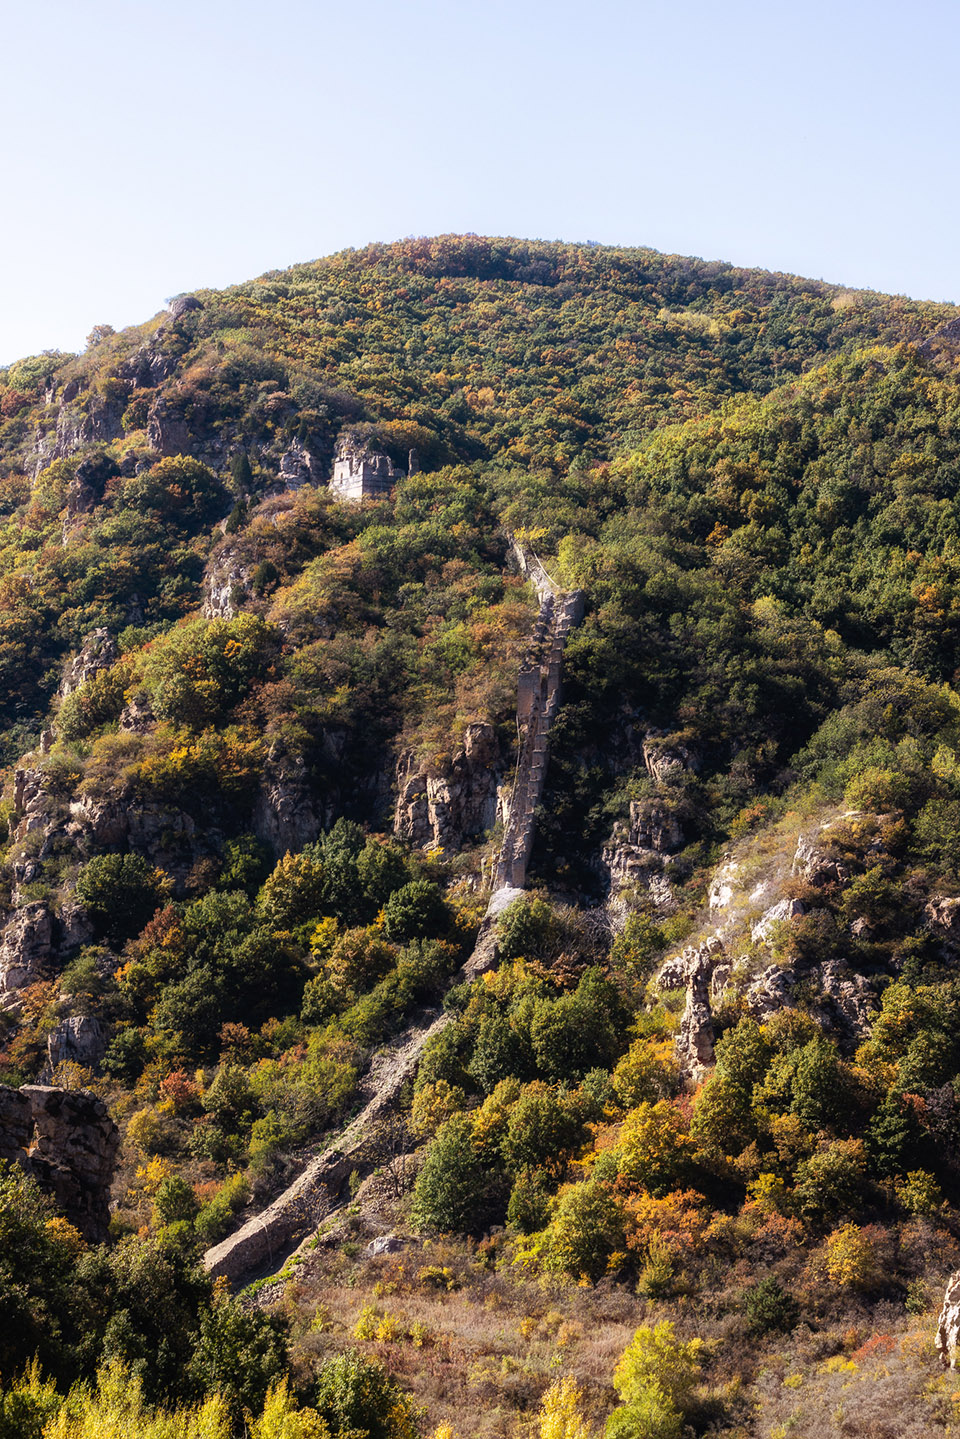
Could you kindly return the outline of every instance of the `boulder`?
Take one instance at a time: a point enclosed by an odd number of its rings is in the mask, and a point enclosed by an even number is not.
[[[371,1241],[365,1248],[365,1256],[369,1258],[400,1252],[406,1247],[406,1241],[394,1234],[380,1235]]]

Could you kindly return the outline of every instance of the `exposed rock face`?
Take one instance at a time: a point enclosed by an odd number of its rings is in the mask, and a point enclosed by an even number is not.
[[[654,731],[648,731],[642,746],[643,759],[649,775],[658,783],[664,783],[679,777],[686,772],[696,772],[699,768],[699,759],[690,746],[681,740],[677,740]]]
[[[321,815],[318,810],[305,764],[301,758],[273,753],[267,759],[253,812],[253,830],[257,837],[272,848],[274,853],[281,856],[289,851],[295,852],[314,839],[321,829]]]
[[[48,1057],[46,1070],[51,1076],[58,1065],[67,1062],[75,1063],[87,1069],[95,1069],[104,1055],[106,1047],[106,1034],[99,1020],[93,1016],[73,1016],[61,1020],[47,1037],[47,1051]]]
[[[18,1164],[52,1195],[58,1207],[91,1243],[106,1239],[109,1221],[108,1197],[119,1141],[118,1131],[101,1100],[90,1092],[29,1085],[18,1090],[0,1085],[0,1158]]]
[[[313,457],[301,441],[295,438],[291,445],[286,449],[281,457],[279,472],[279,481],[285,490],[295,490],[306,484],[315,483],[318,477],[315,473]]]
[[[129,380],[136,388],[149,389],[159,384],[173,373],[177,365],[177,356],[164,351],[156,345],[147,344],[117,366],[117,374],[119,378]]]
[[[183,415],[177,412],[176,407],[162,395],[157,395],[152,404],[148,413],[146,430],[147,440],[150,447],[162,456],[172,456],[180,454],[190,453],[191,447],[190,429]]]
[[[722,944],[714,938],[697,950],[685,951],[685,974],[687,986],[687,997],[676,1044],[677,1057],[683,1074],[689,1083],[696,1086],[703,1080],[714,1062],[714,1034],[709,993],[710,980],[715,958],[723,953]]]
[[[694,1087],[703,1080],[714,1062],[714,1031],[710,1000],[711,981],[714,969],[724,958],[723,944],[717,936],[712,936],[697,948],[689,947],[663,965],[657,979],[659,989],[676,989],[687,987],[686,1003],[676,1043],[676,1056],[682,1073],[687,1083]]]
[[[832,822],[820,827],[811,834],[803,835],[799,837],[793,864],[793,873],[813,885],[820,886],[835,882],[844,883],[850,876],[845,867],[828,853],[827,843]],[[841,820],[852,818],[855,814],[842,815]]]
[[[648,730],[642,741],[643,761],[649,775],[661,789],[663,793],[630,803],[629,820],[617,822],[610,839],[602,849],[600,862],[608,880],[612,910],[626,914],[630,889],[644,889],[655,908],[668,911],[675,907],[676,900],[669,872],[673,853],[683,847],[685,840],[682,791],[678,799],[677,781],[697,768],[698,761],[689,746]]]
[[[17,1008],[19,991],[43,978],[50,962],[53,940],[53,925],[50,913],[44,901],[35,901],[13,912],[0,934],[0,1008],[9,1010]]]
[[[796,899],[782,899],[765,911],[760,920],[751,927],[751,937],[754,942],[761,942],[766,941],[772,933],[775,925],[786,922],[795,917],[802,915],[805,911],[805,907],[801,901]]]
[[[397,765],[397,800],[393,830],[398,837],[419,848],[439,847],[450,853],[459,851],[465,843],[480,839],[493,825],[496,818],[498,778],[502,768],[499,743],[493,725],[475,722],[465,728],[462,746],[442,770],[432,773],[417,762],[415,755],[408,750],[400,754]]]
[[[153,727],[156,722],[148,697],[143,693],[135,693],[130,698],[121,712],[118,723],[119,729],[130,733],[145,734]]]
[[[208,564],[203,583],[204,593],[202,612],[206,619],[231,619],[238,613],[247,594],[250,577],[248,569],[240,553],[239,547],[231,544],[219,549]]]
[[[100,671],[110,668],[120,657],[119,649],[109,628],[100,627],[85,636],[80,650],[65,666],[59,689],[60,698],[65,697],[76,690],[87,680]]]
[[[71,820],[67,833],[86,850],[99,852],[131,849],[165,871],[179,884],[185,879],[195,863],[217,848],[218,834],[206,825],[199,831],[193,816],[178,808],[156,804],[137,804],[119,795],[102,799],[87,795],[69,804]]]
[[[951,1275],[948,1281],[940,1314],[936,1339],[936,1346],[942,1367],[956,1368],[958,1342],[960,1342],[960,1269]]]
[[[791,1005],[796,978],[792,971],[777,965],[771,965],[760,973],[749,985],[744,994],[745,1003],[753,1017],[762,1023],[776,1012]]]
[[[711,912],[726,910],[731,904],[739,889],[740,864],[728,855],[717,869],[711,881],[708,896],[708,902]]]
[[[925,907],[924,914],[931,927],[941,935],[953,941],[960,939],[960,897],[933,896]]]

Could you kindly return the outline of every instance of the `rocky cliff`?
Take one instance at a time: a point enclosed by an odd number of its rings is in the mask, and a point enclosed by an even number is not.
[[[0,1085],[0,1158],[18,1165],[52,1195],[60,1211],[91,1242],[100,1242],[107,1237],[109,1221],[108,1197],[119,1141],[118,1131],[100,1098],[85,1090],[66,1090],[40,1085],[31,1085],[18,1089]]]

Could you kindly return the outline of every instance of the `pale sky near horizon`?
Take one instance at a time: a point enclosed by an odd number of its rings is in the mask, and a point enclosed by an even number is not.
[[[784,4],[763,0],[669,4],[656,0],[488,0],[484,7],[455,0],[271,0],[48,0],[41,6],[1,0],[0,121],[3,196],[0,364],[45,348],[80,349],[92,325],[141,323],[180,291],[225,285],[345,248],[415,234],[463,232],[641,245],[931,299],[960,301],[956,172],[960,6],[931,0]]]

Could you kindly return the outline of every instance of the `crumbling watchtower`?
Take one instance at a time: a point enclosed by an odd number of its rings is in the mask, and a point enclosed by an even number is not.
[[[404,477],[404,472],[396,467],[390,457],[383,453],[342,443],[338,448],[335,456],[330,488],[337,497],[345,501],[358,502],[364,499],[376,498],[389,494],[398,480]]]

